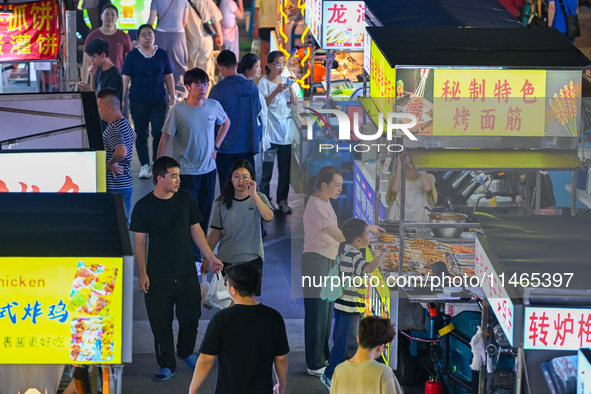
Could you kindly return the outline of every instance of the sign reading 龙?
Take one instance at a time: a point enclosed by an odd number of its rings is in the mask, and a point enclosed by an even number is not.
[[[52,59],[57,58],[60,45],[59,20],[59,10],[58,3],[52,0],[31,3],[7,4],[12,13],[0,13],[0,62]]]
[[[2,257],[0,261],[0,364],[48,364],[121,363],[122,333],[122,270],[123,258],[27,257]]]
[[[322,15],[323,22],[322,35],[322,47],[325,49],[355,49],[362,50],[365,43],[365,4],[361,1],[324,1],[322,4],[323,8]]]

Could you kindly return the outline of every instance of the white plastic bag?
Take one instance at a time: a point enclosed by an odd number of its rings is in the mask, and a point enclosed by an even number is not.
[[[199,276],[200,283],[201,297],[203,307],[207,309],[211,309],[211,308],[208,303],[207,299],[207,295],[209,288],[209,284],[208,284],[206,275],[203,274]]]
[[[209,285],[209,288],[207,294],[207,301],[210,307],[218,309],[223,309],[231,305],[232,300],[224,284],[224,280],[221,273],[216,273],[213,277]]]

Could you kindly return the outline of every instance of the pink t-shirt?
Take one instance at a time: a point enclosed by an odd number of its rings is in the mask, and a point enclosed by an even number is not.
[[[311,196],[306,205],[303,217],[304,233],[304,252],[311,252],[319,254],[330,259],[335,259],[338,252],[339,242],[330,236],[327,232],[323,231],[327,227],[338,224],[336,215],[330,201],[324,201],[316,196]]]
[[[86,47],[93,39],[100,38],[108,42],[109,46],[109,58],[120,71],[122,71],[125,55],[132,50],[130,36],[124,32],[118,29],[113,35],[104,35],[98,28],[89,34],[84,44],[84,51],[86,51]]]

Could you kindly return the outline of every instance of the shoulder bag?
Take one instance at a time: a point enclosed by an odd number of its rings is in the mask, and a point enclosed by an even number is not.
[[[576,37],[580,36],[580,30],[578,18],[578,14],[572,15],[567,15],[566,9],[564,5],[563,0],[559,0],[560,5],[564,15],[566,19],[566,36],[571,40]]]
[[[203,23],[202,26],[205,36],[212,36],[216,34],[215,29],[213,28],[211,20],[207,21],[203,21],[203,19],[200,13],[192,0],[188,0],[189,3],[192,8]]]

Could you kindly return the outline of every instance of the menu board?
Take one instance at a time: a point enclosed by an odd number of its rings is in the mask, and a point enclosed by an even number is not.
[[[550,350],[576,350],[591,346],[591,309],[560,308],[542,307],[525,307],[523,349]]]
[[[30,257],[1,257],[0,262],[0,364],[121,364],[123,258]]]
[[[116,6],[119,11],[119,16],[116,25],[117,28],[123,30],[137,30],[138,27],[148,22],[150,12],[151,0],[111,0],[112,4]]]
[[[0,13],[0,62],[13,62],[33,60],[56,59],[61,45],[60,41],[59,20],[60,20],[58,3],[53,0],[32,3],[4,4],[12,13]]]

